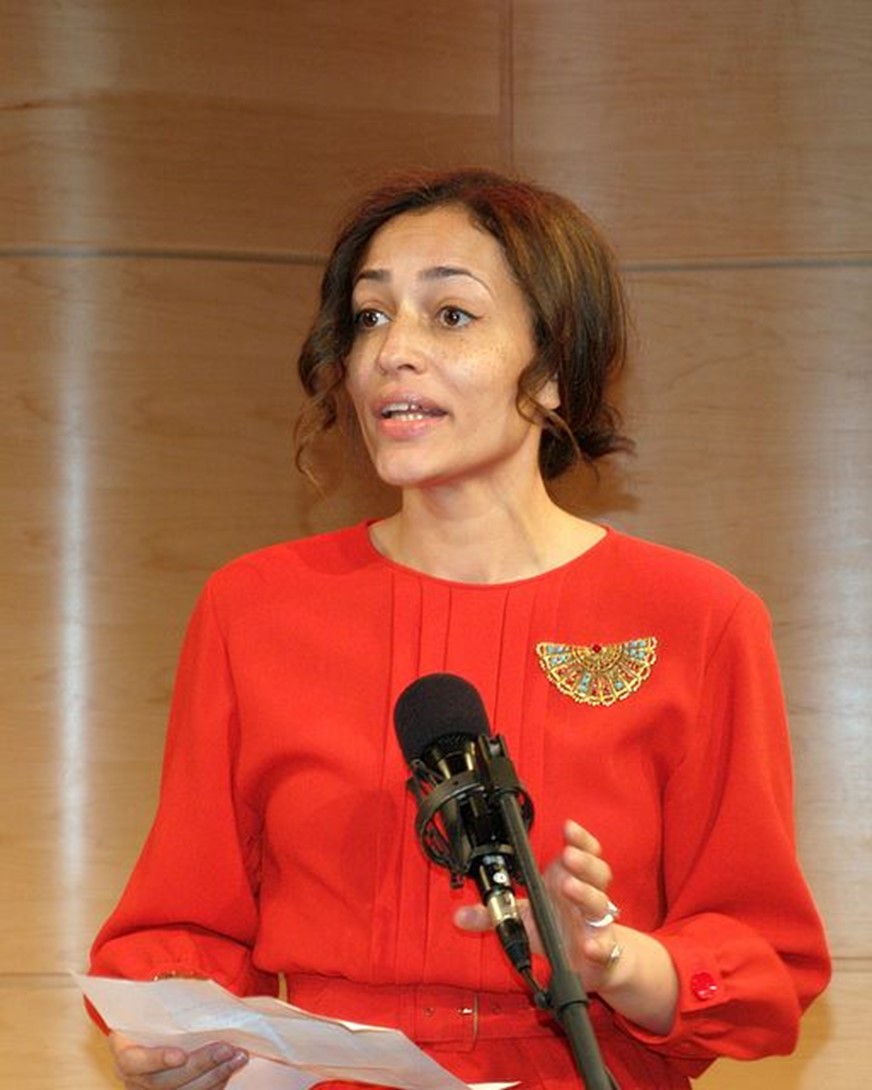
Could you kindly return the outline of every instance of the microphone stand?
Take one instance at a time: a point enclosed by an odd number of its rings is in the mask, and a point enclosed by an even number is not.
[[[526,889],[543,947],[551,968],[551,976],[547,992],[540,989],[535,998],[538,1007],[550,1011],[566,1032],[576,1066],[588,1090],[618,1090],[617,1084],[605,1066],[588,1014],[589,999],[578,975],[571,969],[552,904],[534,859],[518,797],[524,794],[502,738],[483,734],[476,738],[481,778],[487,793],[497,802]]]

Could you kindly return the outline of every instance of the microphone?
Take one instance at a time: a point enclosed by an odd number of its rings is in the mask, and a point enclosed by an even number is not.
[[[421,677],[406,688],[397,701],[394,716],[399,745],[413,774],[406,784],[418,803],[416,830],[424,852],[433,862],[450,870],[452,887],[459,887],[467,875],[472,877],[504,949],[517,971],[526,977],[531,971],[531,956],[527,932],[520,917],[511,880],[522,879],[499,805],[488,789],[480,764],[487,760],[492,748],[499,753],[502,740],[492,738],[485,708],[476,689],[463,678],[444,672]],[[534,816],[530,800],[522,797],[524,819],[528,828]]]

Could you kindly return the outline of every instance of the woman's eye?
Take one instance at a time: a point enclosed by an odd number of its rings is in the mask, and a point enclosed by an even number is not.
[[[474,319],[473,315],[467,311],[455,306],[446,306],[441,309],[439,313],[440,320],[442,324],[450,328],[459,328],[464,327],[471,323]]]
[[[356,328],[364,330],[373,329],[385,323],[388,320],[385,314],[373,308],[363,308],[354,314],[354,324]]]

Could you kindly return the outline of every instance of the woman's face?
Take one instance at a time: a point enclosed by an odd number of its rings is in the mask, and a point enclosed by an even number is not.
[[[424,212],[404,213],[387,222],[371,239],[354,284],[352,302],[356,333],[347,362],[346,382],[372,462],[384,481],[405,488],[427,488],[481,481],[503,489],[538,474],[539,427],[522,417],[516,406],[519,375],[535,354],[531,313],[497,239],[475,225],[464,208],[444,205]],[[538,395],[543,405],[556,409],[556,393],[549,386]]]

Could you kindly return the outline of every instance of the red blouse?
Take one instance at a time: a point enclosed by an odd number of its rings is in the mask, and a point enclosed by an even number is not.
[[[427,862],[414,833],[415,807],[391,718],[397,697],[414,678],[437,670],[459,674],[475,684],[536,808],[531,844],[542,867],[560,852],[564,819],[572,816],[596,834],[615,876],[610,892],[626,924],[658,936],[674,960],[681,983],[680,1010],[668,1037],[647,1035],[592,997],[591,1016],[604,1057],[622,1087],[683,1087],[717,1055],[750,1058],[793,1049],[801,1011],[828,982],[829,964],[822,927],[795,857],[788,736],[768,617],[758,599],[731,576],[707,562],[612,531],[569,565],[510,584],[472,585],[431,578],[380,557],[361,526],[269,548],[238,559],[211,578],[196,608],[183,648],[172,707],[157,818],[122,899],[93,944],[91,972],[138,979],[171,972],[210,976],[239,994],[277,993],[279,974],[286,975],[290,1002],[341,1018],[398,1025],[467,1082],[521,1079],[523,1088],[579,1085],[562,1033],[534,1010],[494,936],[460,932],[451,921],[456,904],[476,899],[474,889],[451,890],[447,872]]]

